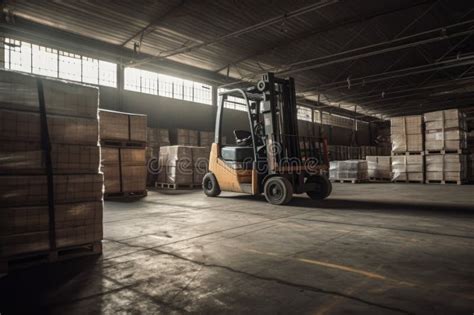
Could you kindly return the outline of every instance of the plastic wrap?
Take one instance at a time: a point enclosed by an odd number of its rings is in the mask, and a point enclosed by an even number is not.
[[[209,148],[204,147],[186,146],[176,146],[160,147],[160,157],[159,161],[160,169],[158,176],[157,182],[161,183],[185,185],[197,185],[201,184],[203,176],[206,174],[207,170],[209,155]]]
[[[423,155],[404,155],[400,156],[391,156],[392,164],[392,181],[424,181],[424,162]]]
[[[440,151],[442,150],[453,151],[466,149],[468,145],[466,129],[467,129],[467,124],[465,114],[455,108],[450,110],[445,110],[426,113],[424,114],[425,126],[425,146],[427,151]]]
[[[463,181],[468,179],[468,160],[466,155],[456,154],[435,154],[431,155],[426,155],[426,180],[441,181],[443,180],[448,181]]]
[[[420,152],[424,151],[423,144],[422,115],[414,115],[412,116],[407,116],[395,117],[390,119],[391,123],[391,131],[392,151],[396,153],[409,152]]]
[[[366,156],[366,158],[368,165],[368,174],[369,178],[384,179],[390,179],[391,177],[391,157],[389,156]]]
[[[363,160],[347,160],[345,161],[334,161],[330,162],[330,179],[337,180],[368,180],[368,166],[367,161]]]

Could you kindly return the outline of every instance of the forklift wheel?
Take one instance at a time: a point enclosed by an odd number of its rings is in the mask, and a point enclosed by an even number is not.
[[[306,183],[316,183],[319,188],[318,190],[312,191],[307,191],[308,196],[312,199],[315,200],[321,200],[326,198],[331,194],[332,190],[332,185],[328,178],[326,176],[322,175],[312,175],[314,176],[310,176],[307,180]]]
[[[215,177],[212,173],[207,173],[204,177],[203,179],[202,186],[204,193],[209,197],[214,197],[218,196],[221,192],[219,185],[216,178]]]
[[[283,205],[288,203],[292,198],[293,192],[293,188],[291,183],[284,177],[276,176],[277,177],[272,177],[265,182],[264,188],[264,192],[266,200],[270,203],[276,205]]]

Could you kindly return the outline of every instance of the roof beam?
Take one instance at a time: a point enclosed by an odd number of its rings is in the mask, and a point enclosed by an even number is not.
[[[283,21],[287,21],[294,18],[339,2],[339,0],[320,0],[320,1],[281,15],[266,20],[238,30],[201,43],[196,44],[188,47],[184,46],[162,54],[158,54],[140,61],[135,62],[136,66],[145,64],[155,60],[161,60],[172,57],[177,55],[186,54],[196,50],[201,49],[210,45],[251,32],[264,28]]]
[[[140,30],[123,42],[122,42],[120,46],[124,47],[125,46],[137,37],[140,36],[140,41],[142,41],[144,36],[148,32],[150,31],[163,22],[163,20],[174,14],[176,11],[184,6],[186,0],[180,0],[178,4],[172,7],[151,22],[146,25],[145,27]]]
[[[413,4],[402,8],[398,8],[394,10],[387,10],[381,11],[362,17],[358,17],[335,23],[323,28],[319,28],[304,32],[296,36],[276,43],[269,47],[257,50],[241,58],[229,62],[220,68],[215,70],[216,74],[228,68],[229,66],[236,65],[247,60],[266,54],[277,49],[286,47],[297,42],[308,39],[312,37],[333,31],[342,28],[355,25],[366,22],[388,15],[400,12],[421,6],[433,3],[435,0],[429,0]]]

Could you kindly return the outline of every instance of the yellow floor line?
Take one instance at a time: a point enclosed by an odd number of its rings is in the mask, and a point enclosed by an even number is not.
[[[415,286],[415,284],[403,281],[399,281],[385,277],[385,276],[375,273],[346,266],[331,263],[320,261],[302,258],[294,258],[281,256],[275,253],[267,252],[263,252],[251,249],[245,249],[241,248],[242,250],[255,253],[264,255],[277,257],[294,260],[301,262],[330,268],[340,270],[357,274],[373,279],[395,282],[400,285]]]

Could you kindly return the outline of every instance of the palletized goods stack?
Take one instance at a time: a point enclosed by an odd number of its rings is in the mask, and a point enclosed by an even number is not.
[[[207,171],[209,152],[208,148],[191,146],[181,146],[168,146],[160,148],[160,155],[159,162],[160,168],[157,182],[157,186],[163,188],[171,188],[176,189],[181,187],[185,188],[200,187],[203,177]]]
[[[420,115],[414,115],[412,116],[405,116],[390,118],[391,124],[392,158],[392,181],[397,182],[413,182],[424,183],[424,159],[423,122],[423,117]]]
[[[147,169],[148,169],[147,176],[147,186],[154,186],[156,182],[157,176],[156,171],[158,168],[159,151],[161,146],[170,146],[169,133],[167,129],[153,128],[148,127],[147,132],[147,138],[146,157]]]
[[[462,112],[456,109],[447,110],[432,112],[424,114],[425,126],[426,171],[426,183],[451,183],[462,184],[468,180],[467,135],[466,131],[467,127],[465,116]]]
[[[368,166],[367,161],[363,160],[348,160],[344,161],[330,161],[330,180],[338,182],[349,182],[353,183],[364,182],[368,180]]]
[[[70,250],[74,249],[77,254],[101,253],[103,202],[103,175],[99,172],[100,158],[100,149],[98,145],[98,92],[96,88],[54,80],[37,79],[31,76],[1,71],[0,77],[0,167],[0,273],[23,263],[30,264],[43,261],[57,261],[58,257],[67,258]]]
[[[199,131],[195,130],[183,129],[177,129],[176,132],[177,140],[176,144],[178,145],[189,146],[199,146]]]
[[[143,115],[104,110],[100,110],[100,137],[102,152],[102,169],[104,176],[105,198],[109,198],[135,196],[146,196],[146,186],[147,170],[145,156],[147,133],[147,116]]]
[[[368,164],[368,176],[371,181],[376,181],[383,180],[383,181],[391,179],[391,156],[365,156]]]

